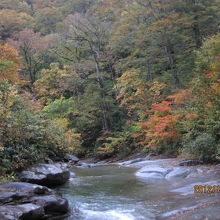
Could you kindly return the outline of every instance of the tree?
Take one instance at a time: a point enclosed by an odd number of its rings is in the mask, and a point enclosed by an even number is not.
[[[170,105],[173,103],[166,101],[161,102],[161,103],[152,105],[152,110],[153,114],[152,115],[147,122],[142,122],[140,125],[146,129],[145,132],[145,140],[143,143],[148,147],[157,147],[165,144],[169,145],[170,144],[178,138],[179,134],[176,125],[179,119],[180,119],[180,115],[172,115]]]
[[[47,8],[39,9],[37,10],[35,15],[35,19],[34,30],[38,32],[40,32],[44,35],[50,34],[55,32],[56,30],[56,26],[58,22],[62,20],[62,15],[59,10],[58,10],[55,8],[45,7]]]
[[[81,136],[68,127],[68,123],[67,119],[49,119],[42,111],[33,109],[36,104],[36,100],[33,102],[26,98],[21,97],[15,87],[10,84],[6,81],[0,81],[0,142],[1,146],[0,155],[1,158],[0,163],[1,176],[5,172],[12,172],[16,169],[20,169],[26,166],[36,162],[40,159],[45,159],[45,157],[52,157],[50,158],[61,156],[62,158],[65,153],[73,153],[73,149],[77,151],[73,146],[79,148],[81,143]]]
[[[220,132],[219,134],[220,126],[220,114],[219,110],[220,102],[220,61],[219,57],[220,53],[220,34],[218,33],[204,42],[202,47],[196,52],[196,59],[195,72],[196,74],[192,81],[190,85],[190,89],[193,96],[191,100],[186,109],[189,115],[192,115],[188,119],[183,122],[183,126],[185,131],[182,141],[183,149],[183,153],[185,156],[203,160],[207,162],[215,161],[219,150],[220,138]]]
[[[3,9],[5,10],[0,10],[0,18],[1,16],[0,23],[0,40],[4,40],[11,37],[13,34],[20,31],[25,27],[32,21],[32,17],[29,15],[23,12],[19,13],[14,10],[13,10]]]
[[[42,68],[43,64],[42,54],[45,53],[45,52],[49,45],[49,39],[46,37],[42,37],[40,33],[36,33],[31,30],[26,29],[14,35],[13,38],[8,40],[8,43],[13,46],[19,50],[22,57],[23,57],[24,67],[23,69],[25,74],[27,74],[32,85],[35,81],[36,81],[38,72]]]
[[[73,14],[76,13],[80,13],[85,14],[90,7],[98,1],[96,0],[73,0],[65,2],[62,8],[62,11],[67,15]]]
[[[87,59],[92,59],[94,66],[96,70],[94,78],[99,88],[100,92],[100,106],[102,113],[103,130],[109,130],[110,126],[110,120],[108,116],[108,106],[106,102],[105,86],[103,80],[103,74],[101,66],[102,59],[104,54],[106,43],[108,38],[109,30],[109,24],[105,22],[100,21],[96,18],[88,15],[83,16],[79,14],[75,14],[68,17],[65,21],[69,28],[69,31],[67,36],[70,47],[68,45],[66,46],[67,50],[71,50],[75,47],[75,50],[83,51],[87,57]]]
[[[149,114],[149,110],[150,110],[152,104],[160,100],[162,95],[163,90],[165,89],[166,85],[157,81],[149,82],[143,80],[139,71],[137,70],[129,70],[122,74],[122,76],[117,79],[117,83],[114,87],[118,90],[118,94],[117,98],[120,102],[120,105],[126,107],[128,111],[128,115],[132,118],[137,120],[138,119],[146,118]]]
[[[71,98],[69,97],[76,96],[78,100],[80,97],[80,93],[82,81],[78,74],[73,70],[71,66],[65,66],[62,68],[59,67],[59,63],[53,63],[50,65],[50,69],[44,69],[41,71],[39,79],[35,82],[35,90],[37,90],[37,94],[38,98],[43,99],[45,103],[49,100],[53,100],[58,99],[62,97]]]
[[[195,57],[193,51],[199,45],[196,39],[194,30],[196,26],[194,18],[198,17],[200,37],[200,46],[202,40],[207,36],[214,33],[218,30],[217,23],[219,15],[217,8],[216,0],[208,1],[192,1],[195,3],[190,3],[190,1],[174,1],[170,0],[158,1],[153,1],[135,0],[133,1],[126,1],[126,3],[116,16],[118,19],[114,22],[112,36],[110,41],[110,45],[112,49],[113,55],[116,59],[115,67],[120,74],[130,68],[141,68],[141,72],[146,79],[151,80],[158,77],[167,83],[172,82],[173,85],[178,87],[190,81],[193,74],[193,69]]]
[[[18,54],[18,51],[15,49],[6,44],[4,45],[0,45],[0,79],[6,79],[14,83],[18,81],[19,77],[18,75],[20,68],[20,58]]]
[[[140,135],[136,134],[135,137],[141,140],[139,143],[142,146],[149,148],[158,149],[162,149],[170,153],[177,153],[181,146],[182,138],[185,131],[183,124],[187,121],[194,116],[190,113],[192,112],[187,111],[187,107],[190,103],[192,101],[193,95],[190,90],[179,90],[178,92],[172,95],[169,95],[166,99],[161,102],[152,104],[151,108],[150,113],[146,121],[141,122],[142,131]]]
[[[0,10],[5,9],[13,10],[17,12],[24,12],[28,14],[30,13],[30,7],[29,9],[28,4],[23,1],[17,0],[1,0],[0,5]]]
[[[219,1],[217,0],[212,0],[208,1],[202,0],[200,1],[190,0],[179,1],[179,6],[177,9],[181,14],[185,20],[193,40],[196,47],[197,48],[201,47],[202,45],[203,40],[208,36],[210,36],[216,33],[218,29],[218,20],[220,15],[219,12]]]

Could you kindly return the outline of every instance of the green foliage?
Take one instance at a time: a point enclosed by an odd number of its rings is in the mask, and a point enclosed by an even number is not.
[[[0,176],[0,184],[9,183],[10,182],[14,182],[18,181],[15,174],[14,173],[10,173],[12,174],[9,174],[5,176]],[[1,175],[2,173],[1,167],[0,166]]]
[[[220,124],[220,114],[219,110],[220,102],[220,74],[219,61],[220,47],[220,36],[219,34],[209,39],[205,42],[203,46],[197,53],[197,64],[195,68],[198,74],[195,80],[194,78],[192,89],[192,93],[194,94],[194,98],[191,103],[188,110],[194,113],[194,117],[185,122],[185,127],[187,144],[184,144],[184,151],[188,152],[193,155],[207,161],[215,160],[217,155],[217,150],[219,146],[220,140],[219,136]],[[195,152],[192,151],[194,147]]]
[[[216,58],[219,56],[220,52],[220,33],[217,33],[217,34],[207,39],[204,43],[201,49],[196,52],[196,64],[195,68],[196,72],[200,75],[206,72],[207,74],[208,72],[213,67],[210,65],[216,63]]]
[[[48,34],[54,33],[55,32],[57,23],[61,21],[63,17],[62,16],[61,12],[55,8],[46,7],[40,10],[37,10],[35,16],[35,21],[34,28],[35,30],[40,32],[45,35]]]
[[[211,162],[216,160],[217,150],[215,138],[211,135],[206,133],[201,133],[193,139],[190,137],[189,137],[184,140],[185,144],[183,145],[184,149],[182,153],[186,156],[193,159],[199,159],[204,161],[205,162]]]
[[[49,99],[47,104],[42,111],[47,114],[48,117],[53,118],[70,118],[75,114],[74,111],[74,103],[75,105],[73,98],[66,99],[63,97],[59,98],[61,99],[57,99],[53,101]]]
[[[71,133],[67,127],[65,121],[59,121],[46,119],[40,112],[32,109],[29,101],[21,98],[17,93],[16,89],[5,81],[0,81],[0,95],[1,99],[0,104],[0,143],[1,147],[0,156],[1,157],[0,166],[7,170],[12,170],[21,168],[46,156],[54,157],[58,157],[62,155],[66,152],[73,152],[74,140],[68,137],[75,133]]]
[[[3,172],[21,168],[46,156],[54,157],[62,157],[65,152],[71,152],[81,156],[95,156],[102,158],[116,156],[121,157],[140,151],[176,155],[179,149],[190,157],[211,161],[215,160],[220,144],[220,108],[220,55],[219,12],[219,0],[162,0],[6,0],[1,0],[0,5],[0,155],[0,166]]]
[[[4,70],[10,67],[13,66],[13,62],[12,61],[8,61],[0,60],[0,71],[6,71]]]
[[[113,156],[116,155],[120,158],[122,158],[129,155],[135,151],[135,148],[137,151],[137,148],[135,146],[135,142],[130,133],[126,132],[121,132],[117,133],[113,134],[115,135],[109,134],[103,134],[105,135],[97,139],[96,145],[95,154],[99,159],[105,159]]]
[[[71,1],[66,1],[62,8],[61,9],[63,13],[67,15],[69,14],[73,14],[75,12],[81,13],[85,13],[96,1],[97,0],[69,0]]]

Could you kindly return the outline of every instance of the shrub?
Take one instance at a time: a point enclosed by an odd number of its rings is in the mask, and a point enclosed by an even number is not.
[[[217,155],[217,147],[216,142],[213,136],[207,133],[201,133],[193,139],[189,139],[191,138],[189,137],[185,140],[185,144],[184,144],[182,153],[186,156],[196,159],[202,160],[205,162],[211,162],[215,160]]]
[[[28,165],[46,157],[62,157],[65,153],[73,151],[75,146],[77,148],[80,143],[80,136],[67,127],[67,119],[56,119],[52,120],[47,118],[46,115],[39,110],[34,110],[31,106],[31,102],[20,97],[15,88],[6,81],[0,81],[0,159],[0,165],[2,172],[10,172],[16,169],[20,169]]]

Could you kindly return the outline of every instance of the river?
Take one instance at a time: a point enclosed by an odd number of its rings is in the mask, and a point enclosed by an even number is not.
[[[188,188],[185,191],[193,190],[193,185],[189,185],[199,181],[203,182],[210,181],[210,178],[206,176],[199,178],[173,182],[163,180],[155,181],[146,181],[135,176],[135,172],[140,168],[130,166],[126,167],[114,165],[104,165],[91,168],[80,168],[72,167],[72,172],[76,173],[76,178],[73,179],[68,183],[58,189],[68,200],[72,209],[72,214],[67,220],[153,220],[163,213],[168,213],[172,210],[179,210],[183,207],[189,207],[199,203],[198,202],[210,201],[207,197],[192,200],[186,195],[180,195],[180,192],[171,191],[175,188],[182,187],[188,184]],[[215,212],[214,216],[219,216],[220,212],[218,206],[213,206],[211,211]],[[218,182],[220,176],[212,175],[212,180]],[[213,212],[210,219],[220,219],[220,217],[213,218]],[[199,217],[201,210],[197,216]]]

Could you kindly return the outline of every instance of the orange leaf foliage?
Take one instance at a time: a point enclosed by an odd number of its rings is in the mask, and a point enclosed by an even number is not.
[[[192,96],[192,95],[189,91],[185,90],[183,90],[173,95],[168,96],[167,98],[170,100],[172,100],[172,104],[175,105],[181,105],[186,103]]]
[[[173,103],[166,101],[164,101],[158,104],[154,104],[152,105],[153,109],[153,111],[157,111],[162,113],[170,111],[172,109],[168,106],[172,104]]]
[[[165,100],[160,103],[152,105],[152,109],[153,115],[150,116],[149,120],[145,122],[141,122],[140,125],[144,128],[145,132],[144,137],[145,135],[145,140],[140,142],[138,143],[143,146],[147,145],[149,147],[156,147],[160,144],[166,142],[172,141],[178,138],[179,134],[176,126],[178,121],[182,116],[179,114],[174,114],[172,110],[173,110],[173,105],[182,103],[185,98],[186,94],[187,93],[183,92],[169,97],[169,99],[171,99],[174,101],[170,102]]]
[[[210,79],[216,76],[216,73],[215,72],[211,72],[207,74],[206,73],[205,78]]]

